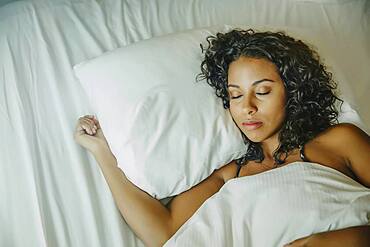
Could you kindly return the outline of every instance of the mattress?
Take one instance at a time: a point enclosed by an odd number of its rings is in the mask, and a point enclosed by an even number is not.
[[[294,0],[278,0],[274,1],[260,0],[188,0],[23,0],[3,3],[0,9],[0,192],[0,246],[92,246],[143,246],[140,240],[135,236],[117,210],[108,187],[93,157],[74,142],[73,133],[77,118],[93,111],[84,91],[74,76],[72,67],[82,61],[93,58],[113,49],[156,36],[177,32],[189,29],[224,24],[248,26],[258,28],[269,26],[277,28],[288,26],[322,33],[325,40],[320,47],[325,49],[319,52],[334,74],[343,95],[357,115],[352,119],[369,133],[370,117],[368,94],[370,90],[370,79],[368,67],[370,63],[370,3],[365,0],[328,0],[324,1]]]

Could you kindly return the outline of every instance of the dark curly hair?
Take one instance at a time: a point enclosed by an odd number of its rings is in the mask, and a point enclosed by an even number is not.
[[[228,67],[230,63],[242,56],[269,60],[275,65],[284,84],[287,97],[285,108],[286,116],[279,134],[279,146],[274,152],[273,157],[277,165],[284,163],[287,156],[293,149],[301,147],[331,125],[337,123],[338,112],[334,103],[344,102],[333,93],[337,86],[333,80],[332,75],[321,62],[317,53],[307,45],[300,40],[296,40],[282,32],[256,32],[251,29],[246,30],[235,29],[226,33],[218,33],[214,36],[207,36],[208,48],[204,49],[201,43],[201,48],[204,55],[204,59],[201,64],[201,73],[197,75],[197,81],[205,79],[215,90],[216,95],[221,98],[225,109],[229,109],[229,95],[227,88]],[[237,164],[241,165],[250,160],[261,162],[265,159],[260,145],[251,141],[242,133],[245,144],[249,144],[245,155],[237,160]]]

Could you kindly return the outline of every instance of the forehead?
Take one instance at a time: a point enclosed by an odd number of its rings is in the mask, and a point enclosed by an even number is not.
[[[252,86],[253,82],[265,79],[271,80],[280,84],[282,81],[279,74],[276,66],[271,62],[265,59],[261,59],[244,57],[241,57],[231,63],[230,64],[228,70],[228,84],[236,85],[241,86]]]

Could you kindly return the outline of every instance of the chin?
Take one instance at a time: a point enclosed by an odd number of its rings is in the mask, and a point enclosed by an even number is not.
[[[248,139],[249,140],[256,143],[261,142],[267,138],[268,134],[268,129],[264,128],[266,127],[262,125],[262,126],[256,129],[251,130],[244,126],[242,126],[241,124],[238,126],[243,133]]]
[[[253,134],[248,131],[247,133],[247,131],[243,131],[244,134],[248,139],[249,140],[256,143],[260,142],[264,140],[264,137],[260,135],[256,134],[258,133],[253,133]]]

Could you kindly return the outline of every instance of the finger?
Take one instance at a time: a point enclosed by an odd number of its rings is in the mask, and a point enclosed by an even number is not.
[[[87,128],[85,124],[79,124],[77,127],[77,128],[74,135],[76,139],[77,138],[80,136],[88,135],[92,135],[92,132],[89,130]]]
[[[100,124],[98,120],[95,120],[95,123],[98,129],[102,129],[101,128]]]
[[[95,123],[92,119],[88,118],[84,118],[80,120],[83,122],[86,122],[92,125],[95,125]]]
[[[80,120],[85,119],[89,119],[93,120],[95,116],[93,115],[85,115],[83,116],[82,116],[78,119]]]
[[[93,118],[92,117],[88,117],[88,115],[84,116],[79,118],[80,122],[82,120],[89,120],[93,121]]]
[[[82,134],[87,134],[92,135],[93,133],[93,132],[89,126],[85,124],[82,124],[81,127],[83,129],[79,132]]]
[[[100,124],[98,120],[94,114],[92,119],[96,125],[99,130],[100,127],[101,129]]]
[[[80,135],[85,134],[93,135],[96,134],[97,130],[100,129],[100,124],[95,122],[99,122],[97,121],[98,120],[94,121],[94,116],[92,115],[86,115],[84,116],[79,118],[76,130],[77,133],[78,131]],[[90,118],[91,117],[93,118]]]
[[[84,117],[88,118],[89,119],[94,120],[95,119],[96,121],[96,116],[94,115],[85,115]]]
[[[96,129],[94,128],[92,124],[85,120],[82,120],[80,124],[81,128],[87,132],[85,133],[87,133],[91,135],[95,133],[96,133]]]
[[[85,123],[89,125],[90,125],[90,127],[96,130],[98,129],[97,125],[95,123],[92,119],[85,118],[80,120],[81,123]]]

